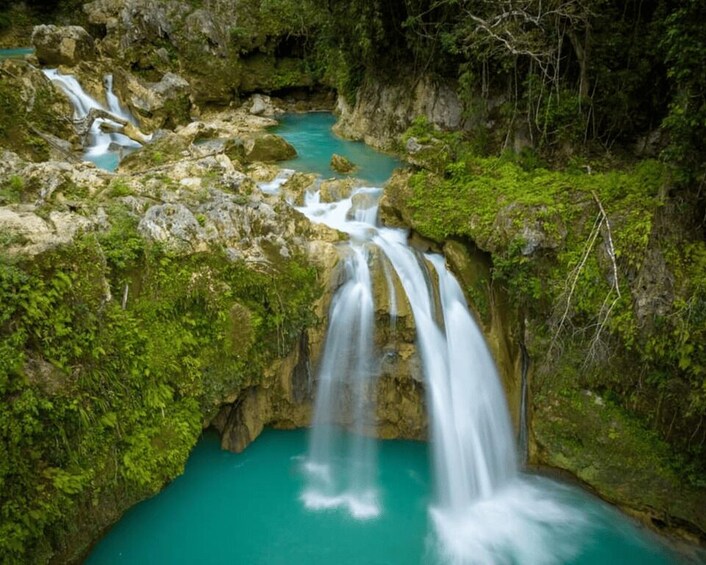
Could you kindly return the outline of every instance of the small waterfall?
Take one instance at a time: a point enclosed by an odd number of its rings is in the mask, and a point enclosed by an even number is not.
[[[348,256],[345,261],[346,281],[338,290],[332,302],[329,319],[330,323],[318,378],[318,385],[307,467],[310,474],[309,486],[303,497],[309,507],[347,506],[351,514],[357,517],[371,517],[379,513],[375,483],[375,445],[371,433],[373,423],[375,382],[372,364],[373,302],[367,251],[362,245],[351,245]],[[351,433],[344,433],[340,427],[348,423]]]
[[[104,81],[106,92],[107,108],[85,92],[74,76],[60,74],[58,69],[44,69],[43,73],[68,96],[74,107],[73,121],[85,120],[92,109],[107,111],[134,124],[134,118],[125,110],[121,106],[112,89],[113,75],[106,75]],[[112,170],[116,168],[123,153],[139,148],[140,144],[119,133],[105,132],[101,129],[101,124],[106,123],[116,126],[120,125],[105,118],[97,118],[92,124],[88,134],[87,144],[84,157],[100,167]]]

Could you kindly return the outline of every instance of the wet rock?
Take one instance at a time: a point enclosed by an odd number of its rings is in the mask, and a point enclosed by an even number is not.
[[[314,192],[317,188],[317,174],[296,172],[282,185],[281,190],[287,200],[298,206],[304,205],[305,195],[308,192]]]
[[[41,25],[34,28],[31,41],[36,50],[36,56],[41,64],[52,65],[60,65],[73,66],[82,61],[94,60],[98,57],[93,39],[84,28],[77,26],[69,26]]]
[[[353,172],[357,167],[351,161],[346,158],[342,156],[337,154],[333,154],[330,163],[330,167],[335,171],[342,174],[347,174]]]
[[[350,196],[353,191],[359,184],[357,180],[349,178],[344,179],[330,179],[322,181],[320,187],[321,202],[336,202]]]

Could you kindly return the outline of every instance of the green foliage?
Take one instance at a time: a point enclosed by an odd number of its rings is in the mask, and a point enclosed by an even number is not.
[[[665,152],[665,158],[679,165],[685,182],[692,189],[702,186],[706,177],[706,94],[706,61],[704,57],[706,50],[706,33],[702,24],[706,15],[706,8],[703,3],[696,0],[683,0],[676,3],[678,8],[667,17],[664,25],[665,31],[661,43],[668,69],[666,73],[674,84],[674,95],[669,106],[669,111],[663,124],[670,133],[670,144]]]
[[[20,202],[25,186],[24,178],[18,175],[11,175],[8,179],[0,183],[0,204],[7,204]]]
[[[706,294],[706,247],[701,240],[688,243],[667,231],[658,220],[668,204],[665,188],[672,184],[671,168],[657,161],[645,161],[631,168],[587,174],[587,168],[575,167],[564,171],[543,169],[533,156],[478,157],[467,143],[435,131],[419,120],[407,133],[431,147],[450,147],[453,151],[439,152],[410,178],[411,195],[406,203],[415,230],[439,242],[449,239],[470,240],[493,255],[493,279],[507,290],[512,300],[529,318],[543,321],[534,331],[536,342],[545,344],[533,353],[544,360],[562,314],[566,316],[563,325],[572,329],[558,335],[563,348],[574,347],[585,356],[572,362],[600,368],[602,361],[592,347],[609,347],[635,362],[630,371],[620,374],[599,369],[576,378],[573,387],[588,383],[599,390],[612,390],[619,402],[639,412],[646,421],[671,439],[687,457],[682,469],[703,458],[698,425],[706,413]],[[636,303],[654,299],[643,287],[639,277],[653,277],[655,247],[663,253],[674,285],[674,298],[656,319],[638,318]],[[618,276],[620,298],[612,285],[614,273],[607,246],[612,245]],[[598,201],[609,216],[610,243],[605,225],[594,231],[601,217]],[[676,427],[665,420],[663,413],[680,414]],[[551,373],[566,371],[569,364],[556,360],[561,366]],[[655,412],[656,399],[666,407]],[[645,384],[642,374],[652,374]],[[608,317],[604,312],[614,302]]]
[[[233,263],[218,251],[183,257],[172,256],[157,246],[147,246],[137,233],[135,221],[126,211],[111,210],[111,228],[107,233],[86,235],[74,243],[19,262],[0,256],[0,429],[0,562],[46,562],[57,548],[51,546],[89,517],[100,496],[118,493],[131,503],[156,491],[181,472],[190,451],[200,435],[203,420],[212,415],[225,393],[260,380],[264,367],[292,348],[304,327],[314,322],[310,306],[318,290],[315,271],[296,260],[284,261],[268,274],[253,271],[242,263]]]

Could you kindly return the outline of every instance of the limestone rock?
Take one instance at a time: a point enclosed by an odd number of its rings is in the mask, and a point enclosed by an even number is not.
[[[304,205],[304,200],[306,192],[314,192],[318,187],[317,174],[296,172],[282,185],[281,189],[287,200],[298,206]]]
[[[83,9],[87,16],[90,23],[105,30],[105,37],[101,42],[101,47],[106,54],[113,57],[119,57],[135,46],[146,45],[156,40],[169,38],[173,28],[167,13],[168,3],[154,2],[146,0],[97,0],[85,4]]]
[[[11,150],[22,157],[37,160],[46,160],[55,155],[63,159],[67,158],[65,151],[70,148],[56,139],[65,140],[70,144],[78,146],[78,138],[69,117],[73,114],[73,107],[68,99],[40,70],[24,61],[0,60],[0,121],[3,125],[0,135],[0,147]]]
[[[138,227],[141,233],[153,240],[164,244],[169,248],[177,252],[190,251],[205,251],[207,248],[204,231],[192,212],[184,204],[170,203],[152,206],[141,220]]]
[[[322,181],[320,187],[321,202],[336,202],[350,196],[353,191],[359,184],[357,180],[350,178],[343,179],[330,179]]]
[[[115,88],[119,97],[128,107],[140,123],[142,128],[151,131],[164,127],[172,128],[189,121],[190,96],[190,87],[188,82],[180,76],[170,72],[163,75],[160,81],[151,83],[142,80],[123,69],[115,73]]]
[[[334,129],[339,134],[348,138],[363,140],[368,144],[381,149],[393,149],[397,139],[411,124],[415,117],[424,116],[429,123],[440,128],[458,130],[469,126],[464,119],[463,105],[456,93],[455,85],[450,82],[440,82],[426,76],[417,81],[405,80],[397,81],[393,84],[384,84],[369,80],[362,85],[357,94],[355,107],[351,107],[343,98],[339,98],[337,109],[341,116]]]
[[[82,61],[93,60],[97,59],[97,54],[93,38],[81,26],[69,26],[42,25],[34,27],[31,40],[36,50],[36,55],[41,64],[74,66]]]
[[[250,162],[275,162],[290,159],[295,157],[297,153],[293,146],[280,136],[273,134],[261,134],[245,141],[245,157]]]
[[[357,167],[349,160],[345,157],[337,154],[333,154],[330,163],[330,167],[335,171],[342,174],[347,174],[353,172]]]
[[[254,94],[251,99],[249,112],[254,115],[271,117],[281,112],[276,109],[270,97],[266,95],[258,94]]]
[[[9,235],[12,240],[7,251],[20,253],[24,255],[35,255],[53,247],[71,242],[77,233],[89,230],[94,223],[88,218],[72,212],[51,211],[47,220],[30,211],[16,210],[0,206],[0,233]]]

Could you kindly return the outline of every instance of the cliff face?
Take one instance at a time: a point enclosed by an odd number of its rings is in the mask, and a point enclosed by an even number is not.
[[[422,117],[436,127],[447,130],[462,130],[472,125],[464,114],[464,107],[457,94],[455,84],[447,81],[433,81],[428,77],[417,80],[402,76],[392,84],[385,84],[373,79],[366,80],[357,92],[355,104],[351,106],[343,97],[339,97],[337,108],[340,118],[333,130],[341,136],[362,141],[378,149],[389,150],[397,149],[397,142],[402,133],[408,129],[415,118]]]

